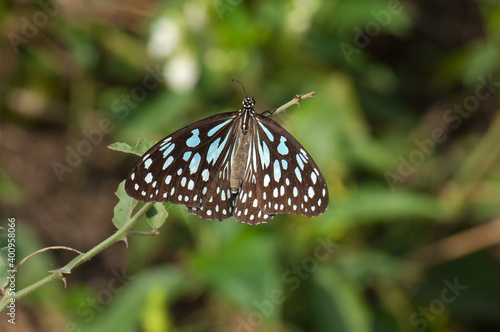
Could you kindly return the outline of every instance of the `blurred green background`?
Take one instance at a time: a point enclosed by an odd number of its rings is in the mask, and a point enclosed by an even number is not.
[[[116,189],[138,158],[107,149],[108,144],[119,141],[134,145],[139,136],[157,140],[186,125],[210,115],[239,109],[244,92],[230,80],[237,77],[257,102],[256,111],[272,110],[290,100],[294,93],[316,92],[316,97],[275,117],[312,155],[327,180],[331,199],[327,212],[315,219],[291,215],[277,216],[268,224],[252,227],[230,219],[223,222],[201,220],[181,206],[166,205],[170,215],[157,236],[129,238],[128,249],[122,242],[109,248],[67,276],[67,287],[56,282],[16,302],[16,326],[9,324],[4,312],[0,317],[1,331],[390,331],[500,331],[500,309],[500,8],[498,0],[457,1],[339,0],[250,1],[234,0],[138,1],[25,0],[0,3],[0,95],[0,226],[16,217],[17,261],[44,246],[66,245],[85,252],[113,233],[112,216]],[[64,266],[75,254],[51,250],[27,261],[16,275],[18,290],[44,277],[53,266]],[[5,246],[6,235],[3,229],[0,246]],[[144,220],[137,229],[149,230]]]

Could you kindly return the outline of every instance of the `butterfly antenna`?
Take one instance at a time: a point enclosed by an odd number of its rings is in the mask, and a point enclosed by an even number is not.
[[[245,89],[243,83],[238,80],[234,78],[233,77],[232,81],[235,82],[239,83],[241,85],[244,92],[247,97],[249,95],[247,94]]]

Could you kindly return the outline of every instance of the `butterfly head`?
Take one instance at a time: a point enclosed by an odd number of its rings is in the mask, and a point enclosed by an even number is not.
[[[247,96],[243,99],[242,103],[244,108],[249,109],[253,109],[253,108],[255,104],[255,100],[251,96]]]

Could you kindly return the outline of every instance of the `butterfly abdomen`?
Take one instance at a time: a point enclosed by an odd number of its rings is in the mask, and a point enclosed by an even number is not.
[[[236,140],[238,140],[235,154],[232,160],[230,180],[230,185],[231,191],[233,194],[237,194],[242,184],[248,162],[248,152],[249,152],[251,136],[248,130],[248,117],[243,117],[243,122]]]

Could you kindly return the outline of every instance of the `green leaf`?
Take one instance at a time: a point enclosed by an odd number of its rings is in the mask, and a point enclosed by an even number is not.
[[[172,328],[172,320],[169,316],[168,303],[168,293],[166,289],[157,285],[155,285],[149,289],[146,295],[144,306],[142,308],[142,324],[144,328],[144,331],[153,332],[170,331]]]
[[[8,249],[9,248],[5,247],[0,249],[0,289],[6,287],[9,281],[7,278],[9,274],[8,270],[12,269],[9,267],[8,258]]]
[[[23,187],[16,181],[12,179],[4,172],[0,169],[0,200],[4,202],[12,205],[16,205],[22,202],[23,196]]]
[[[215,250],[202,249],[193,256],[191,261],[195,273],[203,279],[213,292],[231,300],[236,304],[251,310],[255,310],[255,303],[263,303],[283,295],[283,285],[274,257],[274,245],[268,236],[251,231],[235,236],[226,243],[218,243],[219,247]],[[265,318],[270,321],[279,320],[282,303],[273,306],[273,310]]]
[[[128,153],[135,154],[141,156],[147,151],[155,144],[157,143],[157,142],[150,140],[146,138],[140,138],[135,146],[131,146],[127,143],[117,142],[109,145],[108,148],[112,150]]]
[[[129,196],[125,191],[125,181],[122,181],[119,186],[115,194],[119,199],[118,203],[114,209],[114,215],[112,221],[117,229],[121,229],[126,222],[131,216],[132,212],[137,205],[137,201]]]
[[[304,307],[309,308],[313,321],[314,327],[312,330],[320,332],[325,331],[335,331],[356,332],[371,331],[371,317],[368,309],[362,298],[360,290],[355,287],[354,283],[341,275],[335,269],[320,266],[317,271],[313,274],[312,287],[308,292],[308,296],[310,303],[306,303]]]
[[[436,198],[430,195],[411,191],[398,190],[393,192],[383,187],[365,185],[354,195],[347,201],[340,203],[330,212],[334,219],[342,220],[346,220],[357,223],[370,223],[384,221],[399,221],[403,218],[417,218],[435,220],[442,220],[446,217],[446,213],[441,204]]]
[[[107,289],[111,295],[107,300],[106,304],[100,303],[98,307],[94,307],[89,301],[79,305],[80,310],[86,310],[85,312],[94,312],[96,318],[89,322],[88,315],[79,314],[73,323],[80,328],[82,332],[91,331],[106,331],[110,332],[119,331],[136,331],[141,330],[139,327],[144,320],[144,310],[139,308],[144,308],[149,307],[148,301],[152,301],[149,295],[154,291],[161,289],[164,297],[161,301],[163,306],[167,307],[164,312],[168,312],[168,308],[175,302],[180,295],[188,289],[192,289],[193,285],[187,276],[180,270],[168,266],[164,266],[156,268],[151,268],[138,275],[126,275],[114,273],[113,287]],[[101,293],[97,291],[94,300],[99,299]]]
[[[163,224],[168,216],[168,213],[165,208],[164,204],[160,202],[156,202],[146,213],[146,217],[149,224],[152,228],[160,228]]]

